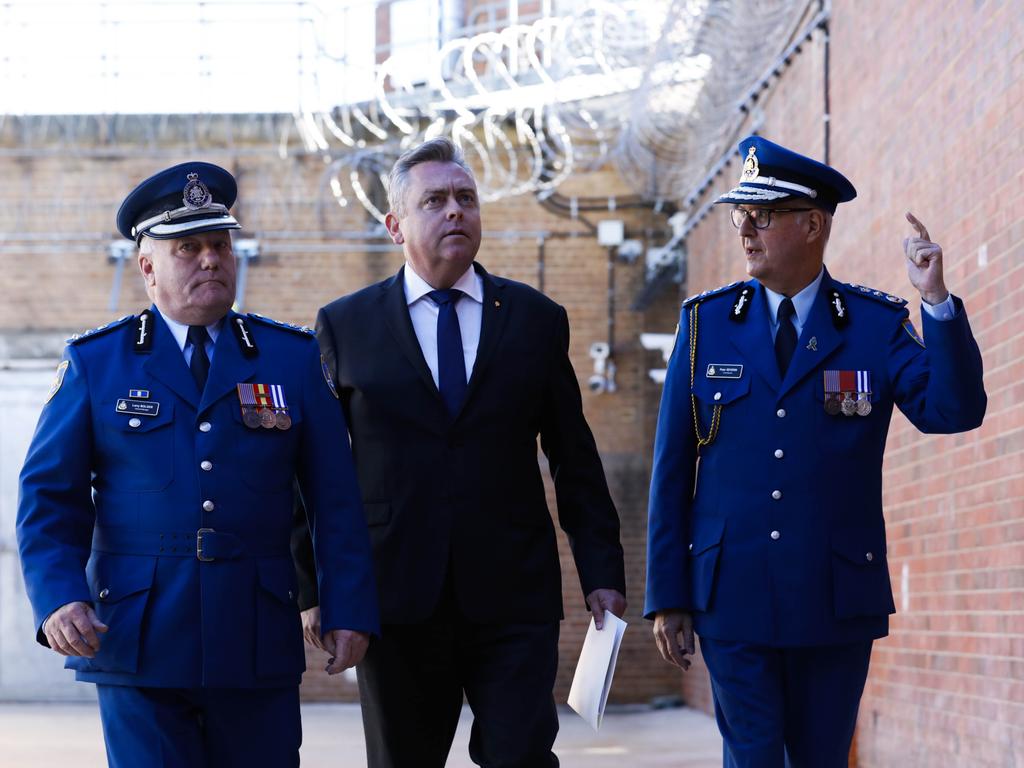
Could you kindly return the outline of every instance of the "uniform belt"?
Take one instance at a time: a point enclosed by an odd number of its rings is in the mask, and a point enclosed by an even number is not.
[[[202,528],[195,531],[148,531],[103,527],[95,527],[93,535],[92,550],[101,552],[130,555],[143,555],[169,557],[194,557],[204,562],[223,559],[236,559],[258,557],[290,557],[289,535],[279,532],[275,534],[250,532],[244,534],[220,531],[210,528]]]

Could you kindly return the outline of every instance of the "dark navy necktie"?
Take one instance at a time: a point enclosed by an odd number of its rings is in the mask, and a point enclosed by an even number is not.
[[[466,369],[460,328],[456,308],[457,301],[465,294],[457,289],[434,290],[427,294],[439,309],[437,329],[438,375],[439,391],[451,416],[455,417],[462,405],[467,389]]]
[[[189,326],[187,336],[188,341],[192,344],[193,349],[189,367],[200,392],[204,390],[210,367],[210,362],[204,346],[209,337],[206,326]]]
[[[775,340],[775,353],[780,375],[784,378],[797,344],[797,336],[796,329],[792,321],[795,310],[792,300],[786,296],[779,305],[777,314],[778,328]]]

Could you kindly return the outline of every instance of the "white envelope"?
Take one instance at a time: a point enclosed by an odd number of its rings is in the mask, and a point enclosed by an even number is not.
[[[598,631],[592,618],[582,649],[568,697],[568,705],[596,730],[600,727],[611,686],[621,641],[627,625],[624,621],[605,610],[604,628]]]

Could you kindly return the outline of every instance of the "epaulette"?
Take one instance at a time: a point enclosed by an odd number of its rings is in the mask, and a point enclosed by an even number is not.
[[[77,344],[88,339],[97,337],[125,324],[130,320],[134,318],[134,315],[125,315],[125,316],[106,324],[74,335],[66,340],[66,344]]]
[[[872,298],[888,306],[895,308],[901,308],[907,304],[906,300],[902,298],[888,293],[857,284],[843,284],[850,289],[852,294]]]
[[[702,292],[686,298],[682,303],[682,307],[686,307],[696,301],[703,300],[707,298],[721,294],[740,285],[741,281],[734,281],[732,283]]]
[[[247,313],[248,317],[270,326],[280,328],[304,335],[315,335],[315,331],[307,326],[300,326],[266,317],[256,313]]]

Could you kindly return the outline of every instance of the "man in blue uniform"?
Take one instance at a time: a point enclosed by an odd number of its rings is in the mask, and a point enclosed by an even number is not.
[[[909,278],[923,300],[924,339],[913,329],[904,300],[882,291],[835,281],[822,264],[836,205],[856,197],[854,186],[836,170],[754,135],[738,145],[745,164],[739,185],[717,201],[730,205],[752,280],[707,292],[684,301],[676,346],[669,365],[658,422],[650,502],[646,615],[654,620],[655,639],[666,660],[688,669],[696,630],[710,675],[726,766],[845,768],[873,640],[886,635],[894,608],[886,556],[881,481],[883,450],[894,404],[924,433],[953,433],[979,427],[986,407],[981,359],[961,301],[947,292],[942,273],[942,251],[912,214],[906,216],[918,233],[904,242]]]
[[[230,230],[240,228],[228,210],[236,198],[236,183],[227,170],[194,161],[170,168],[141,183],[124,201],[117,216],[118,231],[139,243],[139,263],[153,307],[69,340],[22,470],[17,532],[25,583],[36,616],[39,642],[64,655],[79,680],[96,682],[109,762],[113,766],[297,766],[301,735],[298,690],[304,659],[295,574],[289,551],[293,484],[297,480],[312,522],[325,642],[335,657],[326,671],[336,673],[359,662],[379,621],[368,540],[349,448],[336,437],[347,428],[312,332],[234,311],[235,267]]]

